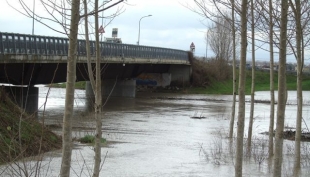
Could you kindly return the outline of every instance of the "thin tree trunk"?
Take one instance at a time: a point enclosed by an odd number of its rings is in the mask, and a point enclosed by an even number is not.
[[[254,15],[254,7],[253,0],[251,0],[251,15],[252,17],[251,22],[252,40],[252,75],[251,92],[251,98],[250,111],[250,115],[248,131],[247,152],[249,156],[251,153],[251,148],[252,134],[252,130],[254,118],[254,103],[255,85],[255,32]]]
[[[294,176],[297,177],[299,176],[300,168],[300,160],[301,156],[300,152],[301,146],[300,142],[301,138],[302,120],[302,112],[303,104],[302,106],[303,101],[302,88],[302,69],[303,65],[302,46],[301,48],[302,41],[303,35],[302,37],[301,16],[301,7],[300,0],[295,0],[295,4],[296,8],[292,7],[293,11],[295,15],[296,23],[296,41],[297,47],[296,45],[297,61],[297,112],[296,123],[295,144],[295,149],[294,170]],[[291,6],[295,6],[292,4],[291,2]]]
[[[100,55],[99,34],[99,16],[97,12],[95,15],[95,28],[96,48],[96,84],[95,105],[95,111],[96,127],[95,146],[94,151],[95,149],[95,160],[93,177],[99,177],[101,160],[101,149],[102,129],[101,112],[102,106],[101,85],[101,73],[100,60],[101,56]],[[95,11],[98,11],[98,0],[96,0],[95,3]]]
[[[232,8],[232,23],[232,27],[233,45],[233,79],[233,95],[231,115],[230,124],[229,138],[232,139],[233,135],[234,124],[235,114],[236,96],[236,42],[235,21],[235,17],[234,19],[235,11],[234,2],[235,1],[231,0]]]
[[[299,175],[300,169],[301,151],[300,153],[301,145],[301,138],[302,120],[302,110],[303,106],[302,105],[303,101],[302,86],[302,69],[300,61],[297,63],[298,72],[297,70],[297,111],[296,124],[295,143],[295,150],[294,169],[294,176],[298,177]]]
[[[273,152],[274,126],[274,106],[275,102],[274,89],[274,63],[273,44],[273,18],[272,11],[273,9],[272,0],[269,0],[269,34],[270,60],[270,113],[269,132],[269,143],[268,150],[269,158],[270,160],[274,153]]]
[[[70,175],[71,160],[72,148],[72,118],[73,114],[74,94],[75,87],[76,71],[76,61],[77,37],[79,20],[79,16],[80,0],[72,0],[71,11],[70,33],[69,36],[69,49],[68,53],[67,72],[66,94],[65,103],[65,108],[63,122],[63,139],[62,160],[60,174],[61,177],[69,177]]]
[[[87,59],[87,61],[89,76],[92,88],[94,92],[95,96],[95,111],[96,129],[95,142],[94,153],[95,151],[94,160],[95,160],[93,172],[93,177],[98,177],[100,173],[101,155],[101,145],[102,133],[101,126],[102,128],[101,115],[102,100],[101,97],[101,78],[100,57],[99,35],[99,33],[98,29],[99,25],[98,18],[98,13],[96,13],[95,16],[95,24],[96,56],[96,81],[95,83],[93,72],[91,65],[90,51],[88,27],[88,21],[86,16],[85,19],[85,27]],[[87,4],[86,0],[84,0],[84,9],[86,15],[87,13]],[[99,10],[98,9],[98,1],[95,1],[95,11]]]
[[[239,100],[238,121],[237,135],[236,150],[236,154],[235,173],[235,177],[242,177],[242,171],[243,149],[244,128],[245,110],[245,67],[246,63],[247,41],[247,12],[248,4],[247,0],[242,0],[241,9],[241,54],[239,74]]]
[[[286,85],[286,54],[287,34],[287,30],[288,1],[281,1],[281,7],[280,38],[280,47],[279,60],[278,83],[278,94],[277,117],[276,129],[275,140],[275,144],[273,172],[273,176],[276,177],[281,177],[283,155],[282,157],[283,149],[283,134],[284,126],[285,112],[287,96]]]
[[[90,81],[93,91],[96,89],[94,89],[95,87],[95,83],[96,85],[94,78],[92,66],[91,61],[90,48],[89,37],[88,20],[88,16],[87,16],[84,18],[85,22],[85,31],[86,51],[87,61],[88,73]],[[84,5],[84,13],[86,14],[88,13],[87,0],[85,0],[83,1]]]

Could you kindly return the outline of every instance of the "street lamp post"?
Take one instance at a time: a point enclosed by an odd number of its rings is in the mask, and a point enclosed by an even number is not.
[[[31,15],[33,15],[32,19],[33,17],[32,21],[33,19],[32,24],[32,35],[34,35],[34,26],[35,16],[34,18],[35,12],[35,0],[33,0],[33,14]]]
[[[140,18],[139,23],[139,27],[138,38],[137,45],[139,45],[140,41],[140,23],[143,18],[153,16],[151,15],[146,15],[148,16],[144,16]]]

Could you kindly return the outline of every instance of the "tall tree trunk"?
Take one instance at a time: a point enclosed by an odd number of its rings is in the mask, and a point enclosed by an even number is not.
[[[274,163],[273,176],[276,177],[281,177],[283,155],[282,157],[283,149],[283,134],[284,126],[285,112],[287,96],[286,83],[286,56],[287,36],[288,6],[288,1],[283,0],[285,1],[281,1],[281,10],[280,33],[280,47],[279,59],[278,82],[278,94],[277,117],[276,129],[275,140]]]
[[[273,155],[273,146],[274,140],[273,142],[274,136],[274,106],[275,102],[274,89],[274,67],[273,40],[273,18],[272,11],[273,9],[272,0],[269,0],[269,34],[270,60],[270,113],[269,132],[269,143],[268,150],[269,158],[270,160]]]
[[[246,63],[247,43],[247,12],[248,4],[247,0],[242,0],[241,9],[241,57],[240,61],[239,78],[239,100],[238,121],[237,135],[236,150],[236,154],[235,173],[235,177],[242,177],[242,171],[243,149],[244,128],[245,110],[245,67]]]
[[[254,7],[253,0],[251,0],[251,15],[252,17],[251,22],[252,48],[252,75],[251,92],[251,98],[250,111],[250,115],[248,131],[247,149],[247,152],[249,156],[251,153],[251,148],[252,134],[252,130],[254,118],[254,103],[255,85],[255,32],[254,11]]]
[[[234,2],[235,1],[231,0],[232,8],[231,12],[232,14],[232,27],[233,45],[233,80],[233,95],[231,115],[230,124],[229,138],[232,139],[233,135],[234,124],[235,114],[236,96],[236,39],[235,22],[235,11]]]
[[[294,169],[294,176],[298,177],[299,175],[300,169],[301,151],[300,153],[301,146],[301,142],[300,144],[301,139],[302,121],[302,115],[303,105],[302,107],[303,102],[302,85],[302,66],[300,61],[298,61],[297,64],[298,71],[297,72],[297,111],[296,124],[295,143],[295,150]]]
[[[76,73],[77,41],[77,37],[79,20],[79,16],[80,0],[72,0],[71,9],[71,20],[70,24],[69,45],[68,57],[67,68],[67,78],[66,89],[65,108],[63,122],[63,139],[62,160],[60,174],[61,177],[69,177],[70,175],[71,160],[72,148],[72,119],[73,113],[74,95],[75,85]]]
[[[95,154],[95,161],[94,168],[93,177],[99,177],[101,160],[101,149],[102,129],[101,113],[102,105],[101,84],[101,72],[100,61],[101,55],[100,55],[99,34],[99,16],[97,12],[95,15],[95,29],[96,49],[96,84],[95,105],[95,112],[96,126],[95,147],[94,146]],[[98,11],[98,0],[95,0],[95,11]]]
[[[85,31],[86,51],[87,60],[88,74],[92,88],[93,92],[95,89],[95,83],[96,85],[94,78],[92,66],[91,59],[91,54],[90,47],[89,36],[88,21],[88,17],[87,15],[84,19],[85,23]],[[84,13],[87,14],[88,12],[87,0],[83,0],[84,8]]]
[[[303,99],[302,90],[302,74],[303,62],[302,41],[303,35],[301,21],[301,4],[300,0],[295,0],[295,4],[296,8],[293,7],[294,6],[292,2],[290,3],[292,7],[295,17],[296,23],[296,44],[297,44],[296,48],[297,60],[297,112],[296,123],[295,144],[295,149],[294,170],[294,176],[297,177],[299,176],[300,168],[300,160],[301,156],[300,151],[301,147],[300,139],[301,141],[302,118]]]
[[[95,150],[94,160],[95,160],[93,172],[93,177],[98,177],[100,173],[101,155],[101,145],[102,133],[101,126],[102,128],[101,115],[102,100],[101,89],[101,76],[100,59],[100,55],[99,34],[99,30],[98,13],[96,13],[95,16],[95,31],[96,59],[96,81],[95,83],[93,72],[91,65],[90,48],[89,42],[88,23],[87,17],[85,17],[85,33],[86,43],[87,59],[88,71],[91,84],[93,90],[95,95],[95,112],[96,128],[95,143],[94,152]],[[88,1],[84,0],[84,11],[86,15],[87,13],[87,2]],[[95,11],[98,11],[98,1],[96,0],[95,3]]]

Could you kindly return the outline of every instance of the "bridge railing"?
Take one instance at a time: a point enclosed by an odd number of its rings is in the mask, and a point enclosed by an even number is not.
[[[53,37],[33,35],[20,34],[12,33],[6,33],[0,32],[0,54],[17,54],[40,55],[67,56],[68,52],[68,46],[69,42],[68,38]],[[101,52],[102,56],[107,57],[139,58],[156,59],[167,59],[184,60],[188,60],[188,55],[186,51],[173,49],[154,47],[133,45],[129,44],[110,43],[104,42],[100,43]],[[86,56],[86,40],[78,40],[77,52],[79,56]],[[90,40],[90,45],[91,55],[95,55],[95,42]]]

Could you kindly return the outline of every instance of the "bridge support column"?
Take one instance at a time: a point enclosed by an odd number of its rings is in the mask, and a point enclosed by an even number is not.
[[[171,72],[171,85],[174,86],[183,86],[189,84],[190,82],[191,77],[192,73],[192,69],[190,65],[170,65],[169,72],[170,74]]]
[[[6,92],[14,103],[23,109],[27,113],[36,117],[38,116],[38,104],[39,92],[39,88],[35,87],[27,87],[9,86],[5,86],[5,90]]]
[[[103,99],[101,100],[105,101],[108,96],[110,95],[113,97],[129,97],[134,98],[136,94],[136,81],[134,80],[122,80],[118,81],[114,80],[104,80],[103,79],[101,88],[102,90],[102,95]],[[95,101],[95,98],[93,90],[89,81],[87,82],[86,83],[86,103],[88,111],[93,109],[93,105]]]
[[[118,80],[120,81],[112,80],[103,80],[102,85],[102,89],[103,97],[106,97],[111,94],[111,96],[116,97],[129,97],[134,98],[136,94],[136,81],[134,80]]]

